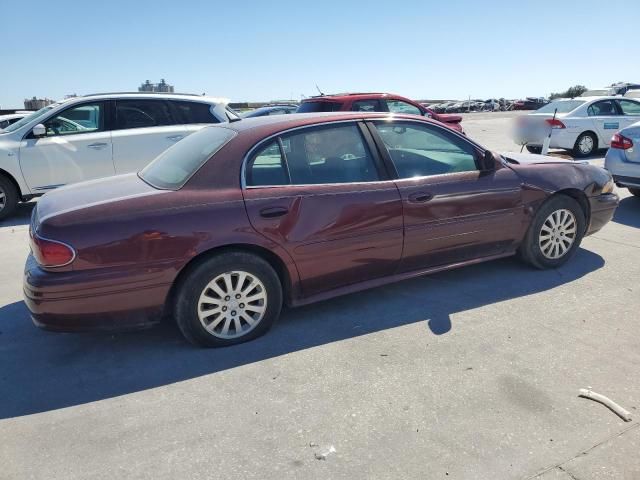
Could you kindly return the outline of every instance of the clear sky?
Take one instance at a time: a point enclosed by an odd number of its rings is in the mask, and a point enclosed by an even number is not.
[[[352,0],[278,1],[105,0],[101,2],[53,0],[0,0],[0,107],[21,107],[24,97],[62,98],[66,94],[134,90],[146,79],[156,82],[164,78],[179,91],[228,97],[234,101],[260,101],[316,94],[316,83],[325,92],[360,91],[388,91],[415,98],[473,98],[543,96],[578,83],[595,88],[618,81],[640,81],[638,1],[509,0],[369,1]]]

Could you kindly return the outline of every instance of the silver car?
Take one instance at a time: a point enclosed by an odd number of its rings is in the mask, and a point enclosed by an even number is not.
[[[611,140],[610,147],[605,158],[605,167],[612,175],[617,186],[628,188],[633,195],[640,197],[640,122],[636,122],[614,134]]]

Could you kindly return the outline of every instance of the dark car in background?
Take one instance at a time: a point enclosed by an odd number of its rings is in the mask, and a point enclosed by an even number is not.
[[[517,100],[513,102],[512,110],[536,110],[548,104],[550,102],[546,99],[541,97],[528,97],[523,100]]]
[[[424,116],[445,124],[449,127],[459,132],[464,133],[461,123],[462,119],[461,115],[450,115],[438,113],[423,105],[401,96],[385,93],[346,93],[344,94],[323,95],[309,98],[302,101],[297,111],[299,113],[311,113],[345,111],[376,112],[403,113]]]
[[[279,104],[275,105],[268,105],[246,112],[241,115],[244,118],[248,118],[264,116],[290,114],[295,113],[298,108],[298,105],[292,104]]]
[[[35,324],[51,330],[68,331],[141,327],[157,321],[163,313],[172,315],[186,339],[203,346],[224,346],[249,340],[266,332],[285,306],[302,305],[412,277],[517,254],[536,268],[557,268],[574,254],[584,236],[596,232],[611,219],[618,203],[610,173],[599,167],[539,155],[494,153],[440,123],[413,115],[352,112],[262,117],[204,127],[167,150],[137,174],[122,175],[66,186],[47,193],[34,208],[30,227],[31,251],[24,271],[24,297]]]

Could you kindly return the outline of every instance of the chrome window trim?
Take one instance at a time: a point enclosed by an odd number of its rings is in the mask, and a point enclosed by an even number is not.
[[[285,185],[270,185],[248,186],[246,183],[246,168],[249,160],[258,148],[273,139],[292,132],[303,129],[329,125],[352,123],[356,125],[360,122],[393,121],[411,122],[422,125],[428,125],[434,128],[443,130],[447,133],[453,134],[477,148],[483,154],[487,149],[464,135],[444,125],[439,125],[436,120],[424,121],[425,117],[409,118],[402,118],[396,117],[393,113],[386,116],[379,116],[368,118],[360,118],[345,120],[340,120],[311,124],[290,128],[268,136],[258,142],[244,155],[241,167],[241,190],[261,188],[306,187],[324,185],[330,186],[352,184],[369,184],[379,182],[393,182],[396,180],[407,180],[390,178],[386,180],[378,180],[370,182],[353,182],[310,184],[296,184],[292,183]],[[363,143],[367,144],[366,138]]]

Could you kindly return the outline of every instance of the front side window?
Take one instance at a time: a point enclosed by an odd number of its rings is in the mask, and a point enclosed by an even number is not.
[[[128,129],[170,125],[174,123],[170,113],[168,103],[162,100],[130,99],[132,100],[120,100],[116,101],[116,119],[115,121],[117,129]]]
[[[104,130],[104,104],[101,102],[96,103],[84,104],[69,108],[49,119],[44,124],[47,136],[56,136],[78,134],[89,133]]]
[[[140,178],[158,189],[175,190],[181,188],[196,171],[212,156],[235,136],[236,132],[230,129],[221,127],[205,127],[173,145],[162,153],[139,173]]]
[[[618,115],[614,100],[606,100],[597,102],[588,107],[588,116],[613,116]]]
[[[636,116],[640,116],[640,102],[636,102],[628,100],[620,100],[619,103],[620,106],[624,115]]]
[[[213,115],[212,110],[213,106],[205,103],[184,101],[171,101],[171,104],[174,108],[174,112],[177,122],[181,124],[217,123],[220,121]]]
[[[353,102],[351,110],[353,111],[372,112],[377,112],[382,111],[381,105],[379,100],[359,100]]]
[[[418,115],[422,115],[421,110],[417,107],[406,102],[398,100],[386,100],[387,105],[389,112],[393,113],[397,113]]]
[[[477,170],[475,147],[438,127],[399,122],[376,122],[375,126],[388,150],[400,178],[409,178]]]

